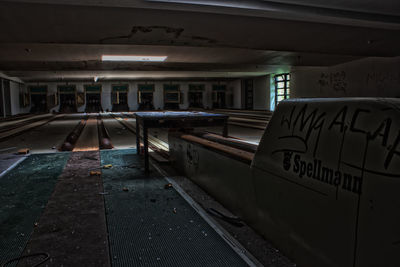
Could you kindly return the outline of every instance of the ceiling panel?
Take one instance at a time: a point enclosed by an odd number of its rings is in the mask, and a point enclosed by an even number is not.
[[[397,14],[384,17],[375,16],[375,13],[385,13],[384,7],[389,4],[393,5],[390,10],[396,11],[399,5],[390,0],[380,1],[381,9],[378,4],[368,1],[356,11],[361,12],[376,9],[374,14],[363,17],[363,21],[371,22],[373,26],[367,27],[361,23],[344,23],[336,16],[320,14],[321,20],[309,17],[306,9],[296,9],[298,5],[345,10],[351,10],[361,2],[356,0],[347,2],[336,0],[323,4],[313,0],[295,1],[288,0],[274,1],[289,5],[287,9],[269,9],[275,16],[257,12],[266,12],[271,1],[212,1],[217,3],[247,4],[264,8],[259,10],[253,8],[250,14],[246,8],[229,8],[192,5],[133,0],[100,1],[94,0],[71,1],[24,0],[8,1],[0,0],[0,70],[9,75],[29,80],[49,79],[53,80],[74,79],[90,79],[101,74],[106,79],[135,79],[152,77],[157,78],[187,78],[191,75],[204,78],[262,75],[293,67],[331,66],[369,56],[392,57],[400,55],[400,21]],[[104,54],[156,55],[168,57],[165,63],[129,63],[101,62],[100,57]],[[381,18],[394,18],[394,23],[382,25],[375,24]]]
[[[400,30],[387,30],[304,22],[299,22],[253,17],[174,11],[167,12],[159,10],[111,8],[99,7],[44,5],[23,5],[0,2],[0,17],[2,26],[0,30],[0,43],[59,43],[82,44],[122,44],[209,47],[238,48],[264,50],[321,53],[360,56],[399,56]]]

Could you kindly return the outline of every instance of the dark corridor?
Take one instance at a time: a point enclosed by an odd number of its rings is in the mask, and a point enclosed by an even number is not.
[[[30,112],[33,113],[37,113],[46,112],[48,111],[47,106],[47,99],[45,94],[31,94],[31,108]]]

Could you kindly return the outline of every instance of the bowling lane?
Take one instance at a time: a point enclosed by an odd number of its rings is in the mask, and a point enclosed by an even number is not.
[[[45,113],[47,114],[43,114],[26,117],[18,119],[7,121],[2,121],[0,122],[0,126],[1,128],[21,123],[31,120],[36,120],[43,119],[49,117],[51,117],[51,114],[49,113]]]
[[[168,143],[168,133],[167,129],[153,128],[148,129],[149,135],[150,135],[161,140],[166,143]],[[119,116],[124,119],[124,121],[128,123],[134,127],[136,127],[136,120],[134,117],[134,113],[132,112],[123,112],[121,113],[113,113],[117,116]],[[133,143],[136,144],[136,142]]]
[[[115,149],[137,148],[136,147],[136,135],[127,129],[109,114],[102,114],[102,116],[103,122],[108,132],[111,139],[111,141]],[[118,113],[114,113],[117,115],[118,117]]]
[[[74,147],[73,152],[82,151],[90,151],[99,150],[99,141],[98,134],[97,119],[97,115],[93,115],[88,118],[88,119],[85,126],[78,139]]]
[[[85,114],[69,114],[61,118],[50,122],[42,126],[33,129],[21,134],[8,139],[4,141],[0,142],[0,153],[14,153],[23,148],[29,148],[32,153],[42,153],[57,152],[59,147],[62,143],[68,134],[78,123]]]

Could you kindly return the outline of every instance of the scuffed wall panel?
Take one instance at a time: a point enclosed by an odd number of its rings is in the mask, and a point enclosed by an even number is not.
[[[331,67],[302,69],[300,68],[294,69],[292,73],[292,97],[387,97],[400,97],[400,57],[394,58],[369,58],[360,60]]]

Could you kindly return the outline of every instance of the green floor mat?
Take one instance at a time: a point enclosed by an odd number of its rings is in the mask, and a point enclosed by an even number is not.
[[[0,178],[0,264],[3,264],[10,259],[20,256],[24,249],[29,239],[34,227],[34,223],[38,221],[45,206],[54,189],[58,177],[62,172],[71,153],[52,153],[50,154],[35,154],[31,155],[8,173]]]
[[[235,252],[173,188],[166,189],[167,180],[160,176],[156,171],[152,170],[149,177],[144,176],[141,162],[134,149],[128,150],[107,150],[101,151],[101,165],[112,164],[112,169],[102,169],[102,175],[104,186],[111,261],[113,266],[240,266],[247,266],[240,256]]]

